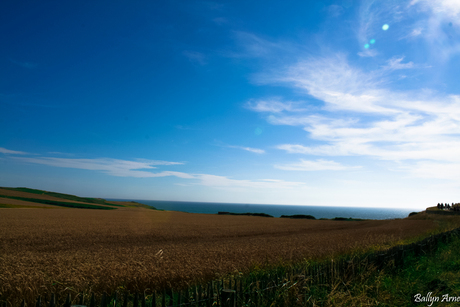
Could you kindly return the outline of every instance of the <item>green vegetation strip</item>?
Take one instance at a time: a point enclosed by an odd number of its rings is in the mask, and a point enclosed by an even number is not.
[[[314,216],[310,215],[302,215],[298,214],[300,215],[281,215],[281,218],[285,218],[298,219],[311,219],[315,220],[316,218]]]
[[[286,276],[283,282],[271,291],[263,291],[259,297],[258,306],[401,306],[460,306],[460,242],[460,236],[448,234],[448,244],[439,239],[436,243],[435,252],[417,256],[415,251],[407,253],[404,257],[404,265],[395,267],[394,262],[387,263],[382,268],[375,265],[359,266],[354,266],[347,278],[340,278],[331,282],[321,277],[314,277],[312,284],[300,274],[291,272],[300,272],[306,266],[312,268],[314,273],[320,267],[324,268],[325,263],[308,262],[299,264],[281,266],[269,269],[262,269],[254,268],[248,275],[243,277],[249,282],[259,281],[265,288],[275,276]]]
[[[331,220],[340,221],[366,221],[366,219],[353,218],[349,217],[351,218],[338,217],[336,217]]]
[[[272,217],[274,216],[264,213],[240,213],[222,212],[218,212],[218,215],[229,215],[246,216],[251,216],[268,217]]]
[[[82,202],[91,203],[102,205],[107,205],[120,207],[124,207],[123,205],[115,204],[107,202],[105,199],[97,198],[90,198],[80,197],[68,194],[59,193],[40,190],[27,188],[3,188],[3,189],[15,191],[24,192],[42,195],[46,195],[69,200]]]
[[[107,207],[103,206],[86,204],[74,203],[57,201],[49,200],[37,199],[21,197],[6,196],[2,196],[2,197],[7,198],[20,200],[33,202],[58,206],[73,208],[95,209],[108,210],[112,210],[117,208]]]
[[[268,217],[272,217],[273,219],[273,216],[265,213],[243,213],[223,212],[218,212],[218,215],[224,215],[245,216],[251,216]],[[314,216],[310,215],[281,215],[280,219],[281,218],[302,219],[309,219],[313,220],[317,219]],[[366,221],[366,219],[351,218],[338,217],[331,219],[324,218],[320,218],[320,220],[326,220],[345,221]]]
[[[452,237],[449,243],[438,242],[438,249],[434,254],[417,257],[412,252],[404,258],[404,267],[398,269],[387,267],[381,270],[373,269],[368,269],[357,272],[353,278],[336,283],[327,288],[317,286],[313,286],[308,289],[309,295],[307,306],[313,305],[318,306],[426,306],[460,306],[460,260],[458,256],[460,252],[460,237]],[[286,294],[292,298],[295,294]]]

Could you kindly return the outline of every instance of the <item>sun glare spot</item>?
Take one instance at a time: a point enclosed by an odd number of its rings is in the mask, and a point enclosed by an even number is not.
[[[365,48],[367,49],[371,46],[369,44],[365,44],[364,47]]]
[[[389,29],[389,25],[388,24],[384,24],[382,27],[383,30],[385,31]]]
[[[373,44],[377,41],[375,39],[371,39],[370,42],[370,44]]]

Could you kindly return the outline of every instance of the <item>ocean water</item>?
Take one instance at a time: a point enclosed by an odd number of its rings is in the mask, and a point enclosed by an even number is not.
[[[286,205],[241,204],[227,203],[192,202],[174,201],[134,200],[136,201],[160,209],[193,213],[216,214],[220,211],[224,211],[236,213],[264,213],[269,214],[275,217],[279,217],[282,215],[291,215],[298,214],[311,215],[318,219],[321,218],[333,218],[337,217],[371,219],[385,219],[406,218],[408,214],[417,210],[412,209],[390,208],[349,207],[304,206]],[[124,199],[107,199],[117,201],[132,201]]]

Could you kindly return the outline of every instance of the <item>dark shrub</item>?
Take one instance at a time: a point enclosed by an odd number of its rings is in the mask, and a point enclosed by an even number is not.
[[[314,216],[310,215],[282,215],[281,218],[285,218],[300,219],[311,219],[315,220],[316,218]]]

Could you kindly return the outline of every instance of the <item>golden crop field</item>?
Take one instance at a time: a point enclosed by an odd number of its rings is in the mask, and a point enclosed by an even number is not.
[[[225,216],[149,210],[140,208],[122,208],[115,210],[59,209],[0,209],[0,293],[2,299],[25,298],[31,300],[39,294],[62,291],[68,289],[78,292],[91,290],[97,293],[119,289],[139,290],[150,289],[160,289],[165,286],[177,288],[196,281],[212,279],[223,274],[247,271],[255,265],[263,265],[329,256],[372,245],[383,245],[420,235],[435,228],[436,224],[431,219],[375,220],[357,222],[324,220],[300,220],[243,216]]]

